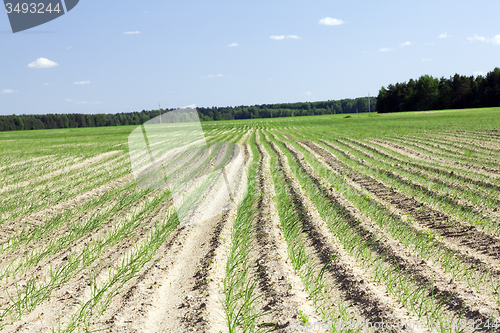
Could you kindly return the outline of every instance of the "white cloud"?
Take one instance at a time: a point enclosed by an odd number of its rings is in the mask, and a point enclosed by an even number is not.
[[[425,62],[433,60],[430,58],[424,58],[420,60],[424,62]]]
[[[452,36],[448,35],[446,32],[441,34],[437,37],[440,38],[449,38]]]
[[[196,107],[196,105],[194,104],[190,104],[192,105],[188,105],[180,108],[181,109],[195,109]]]
[[[378,52],[388,52],[393,50],[389,48],[382,48],[378,50],[380,51]]]
[[[482,36],[480,36],[476,34],[472,37],[469,37],[466,39],[472,42],[473,41],[480,41],[485,42],[486,40],[486,38]]]
[[[400,44],[400,47],[410,46],[411,44],[411,42],[407,41],[407,42]]]
[[[98,101],[96,102],[80,101],[74,102],[77,104],[100,104],[102,103]]]
[[[324,17],[326,18],[322,18],[319,22],[320,25],[335,26],[344,24],[345,22],[339,19],[328,17]]]
[[[50,68],[58,66],[58,64],[57,63],[52,61],[45,58],[38,58],[37,60],[29,64],[28,63],[28,67],[33,68]]]
[[[310,92],[305,92],[304,94],[308,96],[311,96],[313,94]]]
[[[124,34],[129,35],[141,34],[140,33],[140,31],[127,31],[129,32],[124,32]]]
[[[213,75],[215,74],[211,74],[206,76],[201,76],[200,78],[204,79],[209,78],[219,77],[223,77],[223,74],[219,74]]]
[[[293,39],[300,39],[300,37],[296,35],[274,35],[269,37],[271,38],[270,39],[276,40]]]
[[[83,85],[90,84],[90,81],[77,81],[79,82],[74,82],[75,85]]]
[[[240,45],[236,43],[232,43],[227,46],[229,47],[237,47]]]
[[[65,101],[70,102],[74,102],[76,104],[100,104],[102,103],[98,101],[96,102],[82,101],[78,101],[71,99],[65,99]]]
[[[478,41],[485,42],[497,45],[500,45],[500,35],[497,35],[492,38],[487,38],[483,36],[480,36],[476,34],[472,37],[468,37],[467,40],[471,41],[469,42]]]
[[[496,36],[489,40],[492,44],[499,45],[500,45],[500,35],[496,35]]]
[[[47,83],[44,83],[43,86],[49,86],[51,84]]]
[[[482,71],[474,71],[473,74],[475,76],[484,75],[486,74]]]
[[[9,94],[19,92],[11,89],[4,89],[0,92],[4,94]]]

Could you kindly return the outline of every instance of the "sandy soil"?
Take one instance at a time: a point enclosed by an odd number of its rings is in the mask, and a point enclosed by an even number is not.
[[[75,170],[87,167],[109,157],[119,153],[124,152],[120,150],[121,151],[113,151],[107,152],[74,164],[70,166],[54,171],[37,178],[36,181],[41,181],[49,179],[54,178],[62,174]],[[28,180],[30,181],[26,181],[12,185],[7,186],[0,188],[0,194],[13,188],[21,187],[21,188],[31,184],[33,180]]]
[[[402,215],[411,215],[412,219],[423,228],[430,230],[434,230],[439,233],[448,244],[453,244],[452,248],[458,248],[475,262],[480,263],[488,262],[492,270],[500,272],[500,239],[494,236],[484,232],[473,226],[465,226],[459,223],[453,223],[449,216],[424,202],[420,202],[413,198],[407,196],[403,193],[387,186],[381,182],[369,176],[362,175],[351,170],[333,155],[315,144],[307,142],[306,145],[317,153],[324,157],[329,166],[335,170],[344,173],[362,188],[388,203]]]
[[[412,276],[420,283],[425,286],[428,283],[432,283],[434,292],[442,297],[447,297],[454,306],[449,306],[448,310],[452,315],[454,311],[466,310],[466,315],[469,319],[478,318],[485,320],[491,315],[496,316],[500,315],[497,305],[488,296],[489,292],[485,290],[481,292],[473,291],[465,282],[456,280],[448,273],[429,260],[425,260],[383,231],[380,227],[365,216],[349,202],[343,198],[341,194],[326,184],[326,183],[318,174],[314,175],[314,171],[310,171],[312,175],[327,194],[333,201],[346,208],[353,224],[360,228],[359,233],[363,235],[367,239],[377,239],[380,244],[379,252],[389,254],[403,270],[410,271]],[[312,149],[310,144],[306,144],[310,151],[317,156],[319,160],[327,166],[332,165],[328,162],[329,156],[325,153],[321,153],[320,149]],[[347,180],[354,188],[363,189],[355,180]],[[298,152],[297,157],[304,163],[308,163],[302,160]],[[384,204],[390,204],[386,201],[379,200]]]
[[[258,328],[279,332],[295,332],[292,323],[299,321],[299,311],[312,322],[323,322],[334,307],[347,303],[349,316],[372,321],[417,322],[419,317],[387,290],[388,286],[374,280],[374,268],[361,264],[330,228],[333,218],[320,214],[294,167],[311,180],[322,199],[327,200],[333,210],[342,212],[342,221],[366,242],[371,242],[370,250],[373,255],[385,258],[384,267],[398,266],[430,295],[447,299],[443,312],[451,317],[461,315],[466,319],[483,320],[500,316],[499,308],[490,289],[484,286],[472,290],[464,279],[455,279],[432,258],[424,259],[413,249],[391,236],[383,224],[373,221],[351,202],[310,164],[301,152],[306,150],[326,169],[343,177],[347,185],[372,200],[415,233],[435,232],[437,244],[448,249],[478,272],[489,270],[494,282],[500,281],[500,238],[442,211],[428,202],[422,202],[343,162],[338,156],[346,156],[428,194],[446,197],[451,203],[494,218],[499,217],[499,212],[487,207],[476,207],[465,198],[452,198],[441,192],[434,193],[418,182],[401,177],[400,170],[427,176],[429,180],[471,191],[467,184],[453,184],[453,180],[459,179],[491,189],[500,189],[493,179],[493,168],[477,167],[475,159],[462,159],[465,163],[456,163],[445,158],[445,154],[461,156],[458,146],[448,146],[437,140],[427,146],[425,154],[391,141],[372,140],[336,139],[350,149],[343,149],[323,140],[318,143],[305,140],[307,135],[279,133],[288,127],[263,132],[264,142],[255,137],[258,155],[254,157],[247,141],[255,129],[212,130],[209,135],[220,140],[241,137],[236,145],[224,145],[214,156],[212,165],[203,166],[204,157],[194,159],[198,151],[192,150],[169,165],[168,175],[172,181],[184,180],[179,189],[189,196],[198,178],[227,157],[226,182],[222,176],[200,193],[188,218],[192,223],[173,224],[164,242],[155,245],[152,259],[141,264],[135,275],[126,278],[102,309],[94,311],[86,323],[89,331],[122,332],[185,332],[228,333],[224,303],[223,283],[226,276],[227,255],[231,247],[231,236],[239,202],[244,198],[249,167],[256,167],[257,199],[255,203],[254,240],[250,253],[251,275],[257,279],[258,312],[266,313],[257,320]],[[105,184],[33,213],[5,222],[0,229],[0,275],[26,258],[36,258],[1,280],[0,309],[11,308],[12,317],[4,311],[2,332],[52,332],[72,321],[91,297],[95,286],[102,286],[122,262],[154,235],[166,218],[176,216],[176,207],[163,190],[143,191],[133,186],[133,174],[128,174]],[[291,261],[283,222],[280,218],[273,173],[284,180],[293,207],[300,218],[300,227],[309,261],[315,265],[315,272],[324,267],[325,291],[319,289],[320,298],[307,290],[301,276],[305,273],[295,271]],[[99,162],[111,163],[123,157],[122,151],[112,151],[53,171],[16,186],[30,186],[35,181],[44,181],[99,167]],[[32,277],[44,296],[38,301],[21,305],[22,317],[15,317],[13,302],[33,287],[29,282]],[[87,206],[95,200],[122,188],[121,194],[135,199],[109,216],[105,213],[119,198],[111,198],[105,203]],[[143,210],[154,197],[162,199],[135,222],[133,229],[113,240],[113,231],[125,225],[134,214]],[[74,226],[87,220],[93,214],[107,217],[67,244],[63,240],[74,232]],[[395,168],[392,172],[359,159],[347,150],[357,151],[376,160],[376,153],[388,157]],[[65,220],[38,239],[28,240],[21,237],[43,227],[52,219],[64,213]],[[74,256],[94,247],[97,241],[109,238],[109,244],[91,260]],[[38,262],[35,255],[42,252],[52,240],[65,245],[57,251],[44,254]],[[70,272],[67,278],[54,278],[53,272],[63,267]],[[464,170],[463,174],[450,174],[447,165]],[[390,153],[395,152],[414,158],[411,163]],[[18,248],[9,250],[8,245],[21,238]],[[446,152],[440,157],[431,156],[434,149]],[[0,194],[9,193],[10,185],[0,188]],[[14,167],[29,161],[21,161],[0,168]],[[496,143],[489,143],[487,149],[496,149]],[[230,192],[235,200],[225,200]],[[280,141],[277,134],[283,135],[287,140]],[[464,144],[472,143],[471,139],[463,139]],[[430,161],[444,166],[428,165]]]
[[[360,267],[356,260],[347,252],[330,231],[306,193],[302,189],[298,181],[291,170],[286,157],[272,141],[273,148],[280,157],[280,163],[292,188],[297,201],[303,209],[303,217],[307,224],[311,250],[318,254],[321,262],[326,263],[333,254],[338,254],[337,259],[329,265],[328,270],[331,274],[332,279],[338,287],[334,289],[338,294],[336,298],[341,298],[349,300],[357,318],[364,318],[376,322],[386,321],[405,322],[418,321],[416,317],[412,316],[402,309],[402,305],[385,291],[383,287],[372,282],[372,277]]]

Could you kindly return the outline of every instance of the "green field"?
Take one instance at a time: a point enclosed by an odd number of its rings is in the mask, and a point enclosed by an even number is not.
[[[87,332],[99,330],[114,332],[290,332],[307,328],[319,331],[342,331],[341,323],[370,322],[414,325],[425,324],[423,330],[446,332],[500,331],[500,220],[500,108],[377,114],[350,114],[233,121],[202,122],[207,142],[231,142],[240,147],[245,161],[248,192],[239,205],[200,226],[180,227],[169,191],[138,188],[131,174],[127,138],[137,126],[5,132],[0,132],[0,326],[6,332]],[[203,170],[194,167],[195,158],[184,158],[170,172],[192,178]],[[234,151],[213,146],[220,159],[226,162]],[[351,327],[352,332],[376,330],[365,327]],[[211,187],[199,197],[210,197]],[[393,331],[405,331],[395,325]]]

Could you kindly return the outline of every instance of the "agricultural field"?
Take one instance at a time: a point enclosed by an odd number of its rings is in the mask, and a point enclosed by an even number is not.
[[[132,176],[127,139],[136,126],[11,132],[0,132],[0,326],[2,332],[270,332],[408,331],[429,332],[500,332],[500,108],[409,113],[336,115],[201,123],[207,141],[214,144],[215,159],[224,163],[237,151],[243,156],[247,190],[241,200],[220,214],[200,224],[181,224],[168,189],[140,189]],[[204,169],[196,166],[194,154],[173,162],[166,172],[189,179]],[[208,186],[200,196],[209,198],[214,189]]]

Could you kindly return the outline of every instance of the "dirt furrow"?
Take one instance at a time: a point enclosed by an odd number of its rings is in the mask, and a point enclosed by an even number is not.
[[[107,158],[118,153],[124,152],[120,150],[121,151],[112,151],[98,155],[67,167],[60,169],[36,178],[37,181],[41,181],[49,179],[54,178],[68,172],[75,170],[84,168],[93,164],[95,164],[102,160]],[[29,185],[33,182],[31,179],[30,181],[26,181],[12,185],[0,188],[0,193],[11,190],[13,188],[21,187],[25,187]]]
[[[491,177],[498,177],[500,173],[500,170],[493,169],[482,166],[477,166],[469,164],[437,157],[422,153],[399,144],[389,141],[385,140],[378,140],[372,139],[372,141],[388,146],[392,149],[400,153],[408,156],[414,158],[421,160],[430,161],[455,167],[461,169],[465,171],[471,171],[483,175]]]
[[[21,273],[23,277],[37,276],[37,280],[43,280],[50,272],[40,269],[49,265],[56,269],[64,262],[63,258],[82,250],[95,239],[103,237],[113,229],[121,226],[127,218],[143,208],[147,201],[152,200],[159,194],[155,193],[147,195],[139,193],[128,192],[119,199],[114,199],[93,211],[80,217],[75,221],[68,221],[68,225],[48,230],[46,235],[36,238],[32,241],[20,245],[16,251],[2,253],[0,267],[0,277],[7,280],[13,275]],[[4,285],[12,288],[12,281]],[[126,197],[126,201],[119,201]]]
[[[224,254],[220,248],[226,240],[236,213],[236,206],[231,210],[198,224],[189,224],[180,228],[168,246],[164,246],[154,265],[143,274],[140,279],[135,281],[128,286],[128,292],[120,298],[116,299],[99,324],[103,327],[110,327],[112,332],[216,332],[225,331],[225,323],[223,319],[222,307],[219,303],[220,292],[218,284],[222,281],[225,266],[224,261]],[[211,192],[209,188],[209,193],[204,195],[209,196]]]
[[[452,204],[458,207],[463,211],[471,212],[480,218],[489,218],[495,221],[500,221],[500,212],[494,211],[486,207],[479,207],[467,199],[455,197],[443,191],[433,189],[398,173],[382,167],[376,166],[347,152],[343,151],[344,156],[348,154],[351,159],[355,160],[360,164],[382,173],[393,179],[395,179],[405,184],[410,187],[438,200],[447,203]],[[348,147],[352,150],[356,151],[372,159],[377,159],[372,154],[368,153],[349,143],[339,139],[334,139],[339,143]],[[426,180],[430,177],[426,175]]]
[[[54,268],[54,272],[63,266],[67,266],[66,270],[71,277],[67,280],[65,276],[58,277],[63,281],[55,281],[55,287],[51,283],[48,288],[53,288],[48,298],[44,300],[33,309],[21,317],[21,319],[5,327],[5,332],[26,332],[30,331],[49,332],[51,328],[60,325],[64,326],[65,321],[88,299],[90,287],[94,273],[99,275],[115,265],[124,255],[146,236],[152,227],[171,210],[171,202],[169,201],[155,209],[145,220],[140,222],[140,226],[134,229],[133,233],[120,240],[112,247],[104,250],[99,258],[85,266],[75,267],[68,262],[73,261],[76,266],[83,265],[71,257],[83,252],[93,241],[95,234],[82,239],[71,248],[60,252],[49,261]],[[36,277],[39,282],[48,280],[50,276],[42,262],[33,272],[33,275],[27,274],[27,276]],[[113,225],[109,225],[99,233],[104,234],[106,230],[110,231]],[[76,275],[72,272],[76,268]]]
[[[209,274],[208,278],[210,282],[207,287],[207,320],[209,324],[207,329],[207,333],[221,333],[228,331],[225,314],[224,306],[221,301],[224,296],[224,281],[226,274],[227,254],[230,250],[230,246],[231,232],[233,227],[235,216],[231,215],[223,227],[219,234],[217,241],[220,243],[213,252],[211,262],[212,267],[209,267]],[[243,147],[242,151],[245,161],[244,169],[247,175],[251,163],[253,159],[253,155],[248,143],[248,139],[254,130],[249,130],[241,137],[237,143]],[[247,179],[241,179],[241,182],[247,182]],[[236,211],[230,213],[236,215]]]
[[[428,148],[430,147],[437,152],[447,155],[454,155],[458,158],[466,159],[470,159],[472,161],[477,161],[477,158],[473,158],[470,153],[482,154],[480,156],[488,160],[494,160],[496,159],[493,155],[492,151],[482,149],[481,147],[476,147],[466,146],[459,143],[454,140],[446,139],[440,136],[435,134],[436,135],[426,135],[425,137],[421,137],[417,135],[406,136],[403,138],[409,140],[415,145],[424,145]]]
[[[187,225],[174,232],[169,241],[163,245],[149,268],[123,288],[127,292],[122,294],[113,301],[99,321],[94,323],[95,329],[106,328],[113,332],[207,332],[210,324],[207,315],[208,294],[211,275],[210,270],[213,269],[215,252],[219,245],[221,232],[230,218],[232,213],[227,213],[222,217],[216,217],[197,225]]]
[[[451,142],[459,147],[463,147],[468,149],[471,146],[477,149],[481,149],[491,154],[499,156],[500,152],[500,145],[492,141],[484,140],[484,138],[479,138],[472,136],[466,136],[452,133],[440,134],[441,133],[432,135],[430,136],[440,140],[444,140],[447,142]],[[458,144],[462,142],[464,144]]]
[[[448,299],[447,311],[451,313],[465,311],[464,315],[469,319],[476,319],[488,320],[491,316],[500,317],[500,312],[497,304],[491,301],[489,297],[472,290],[465,282],[455,280],[441,268],[435,265],[430,261],[424,260],[417,254],[409,249],[400,242],[394,239],[370,219],[363,214],[360,210],[344,198],[342,194],[330,186],[327,181],[320,176],[305,159],[301,153],[288,143],[284,143],[301,167],[315,183],[327,199],[338,209],[342,211],[344,217],[353,229],[368,242],[375,244],[372,248],[378,255],[388,258],[392,265],[398,266],[403,271],[429,290],[429,294]]]
[[[444,156],[446,158],[452,158],[470,163],[478,167],[486,166],[491,169],[499,171],[496,167],[500,162],[499,157],[494,155],[491,151],[483,151],[473,148],[461,147],[452,142],[448,142],[427,136],[425,139],[414,136],[410,137],[405,137],[405,141],[409,141],[413,145],[418,148],[425,147],[432,153]],[[480,153],[480,157],[476,156]]]
[[[67,165],[79,162],[82,159],[73,157],[75,156],[65,157],[53,155],[47,155],[46,158],[41,159],[39,162],[30,163],[27,165],[22,165],[15,168],[10,167],[2,173],[9,173],[3,177],[0,177],[0,179],[4,185],[12,185],[10,184],[21,182],[27,178],[29,179],[33,179],[67,166]]]
[[[352,142],[389,160],[391,165],[404,170],[418,175],[433,181],[434,182],[465,192],[471,191],[481,196],[487,197],[488,199],[499,204],[500,206],[500,200],[496,196],[494,197],[489,193],[483,189],[478,189],[468,184],[470,183],[484,187],[483,182],[479,181],[475,183],[473,179],[470,179],[465,176],[461,177],[453,177],[459,179],[460,179],[466,182],[466,184],[462,184],[457,181],[447,179],[445,176],[457,176],[454,172],[450,175],[450,172],[444,168],[432,167],[417,162],[407,161],[385,152],[379,148],[358,140],[350,139],[346,139]],[[428,171],[432,171],[442,176],[437,176]],[[491,209],[495,212],[499,212],[499,210]],[[423,170],[428,172],[421,171]]]
[[[424,203],[419,202],[394,189],[386,187],[386,185],[371,177],[360,174],[351,170],[332,154],[323,148],[312,142],[307,141],[303,144],[323,158],[330,168],[347,177],[364,189],[391,206],[402,215],[407,215],[412,217],[416,223],[427,230],[431,230],[437,232],[445,240],[449,247],[461,253],[464,258],[468,258],[467,261],[475,264],[479,267],[489,268],[494,272],[496,276],[500,276],[500,242],[498,238],[483,232],[472,226],[467,226],[451,223],[449,216],[428,206]],[[485,267],[485,262],[488,263]]]
[[[8,164],[7,164],[3,162],[1,163],[5,165],[0,166],[0,171],[2,171],[8,168],[11,168],[16,166],[23,165],[29,163],[46,159],[50,159],[48,158],[56,156],[54,155],[45,155],[47,156],[42,156],[21,161],[15,162]]]
[[[417,149],[425,151],[427,155],[431,157],[449,162],[471,169],[486,171],[493,174],[500,174],[500,170],[490,167],[485,166],[485,164],[498,164],[498,160],[494,159],[493,160],[485,156],[480,160],[476,158],[465,156],[465,154],[460,151],[445,147],[443,145],[408,137],[401,138],[393,137],[390,140],[398,142],[405,146],[411,146]]]
[[[474,141],[448,135],[438,134],[426,136],[426,140],[434,143],[437,145],[445,147],[462,155],[466,155],[466,152],[473,152],[477,154],[481,154],[483,156],[487,156],[488,159],[498,160],[500,156],[500,146],[493,150],[490,145],[478,141]]]
[[[42,183],[35,181],[31,186],[21,189],[16,187],[17,193],[11,193],[9,197],[2,202],[5,206],[1,207],[3,223],[8,219],[14,219],[18,217],[52,205],[90,190],[95,187],[102,185],[127,173],[127,162],[125,156],[121,156],[94,167],[86,168],[82,173],[78,172],[74,174],[65,174],[64,178],[60,179],[54,179],[52,186],[48,186],[48,183]],[[117,163],[112,163],[118,160],[121,160]]]
[[[262,194],[259,198],[258,204],[259,214],[256,227],[258,247],[252,252],[256,259],[257,271],[259,275],[259,291],[264,297],[262,312],[271,311],[271,313],[259,319],[260,325],[273,326],[279,332],[292,332],[291,320],[296,319],[300,308],[305,316],[316,322],[320,322],[321,318],[317,315],[313,305],[307,294],[300,278],[296,273],[288,257],[286,240],[281,229],[276,204],[273,199],[275,195],[275,191],[271,176],[270,161],[269,155],[256,135],[257,148],[260,154],[258,175],[259,189]]]
[[[78,210],[78,207],[107,193],[121,187],[125,186],[133,180],[131,174],[126,175],[90,190],[82,193],[74,197],[34,213],[29,214],[16,219],[5,222],[0,231],[0,245],[4,248],[8,246],[9,239],[14,235],[16,235],[26,229],[33,229],[38,227],[47,221],[62,213],[69,211]]]
[[[466,141],[474,142],[478,142],[480,147],[487,149],[493,149],[497,154],[500,148],[500,140],[488,135],[482,134],[477,133],[475,134],[469,131],[444,131],[436,135],[440,135],[446,139],[451,139],[455,140],[455,139],[459,142],[468,142]]]
[[[467,200],[454,198],[450,196],[446,193],[441,191],[436,191],[436,192],[413,180],[407,178],[396,172],[380,167],[374,165],[365,161],[365,160],[358,158],[351,154],[349,154],[349,158],[356,160],[358,163],[377,170],[389,176],[402,182],[431,196],[438,195],[447,199],[445,201],[462,207],[466,210],[473,210],[474,208],[473,204]],[[355,151],[364,155],[372,159],[377,160],[377,158],[372,154],[361,149],[347,141],[347,139],[336,139],[334,140],[343,145],[348,147],[351,151]],[[403,170],[407,171],[410,169],[403,166]],[[393,163],[389,163],[393,167],[396,165]],[[429,177],[426,173],[426,177],[429,178]],[[348,154],[346,151],[344,154]],[[387,163],[385,161],[382,163]]]
[[[473,130],[469,130],[471,131],[466,131],[466,133],[471,133],[471,134],[480,136],[488,138],[492,140],[500,140],[500,131],[498,130],[485,130],[481,131]]]
[[[428,171],[430,170],[434,172],[460,179],[467,182],[477,185],[481,187],[487,187],[496,190],[500,190],[500,185],[494,183],[486,179],[480,179],[472,177],[467,174],[458,173],[445,168],[431,165],[424,163],[418,162],[418,160],[423,161],[427,161],[405,151],[403,146],[402,149],[396,147],[384,141],[376,139],[367,139],[371,142],[402,155],[406,156],[412,159],[412,161],[407,161],[390,155],[382,152],[379,150],[382,154],[391,158],[396,158],[400,160],[404,163],[411,163],[411,164]]]
[[[491,257],[494,258],[500,258],[494,253],[500,253],[500,238],[486,233],[474,226],[470,226],[466,221],[455,220],[459,223],[452,226],[458,229],[455,231],[450,230],[451,233],[455,232],[458,234],[463,234],[467,233],[467,235],[463,235],[467,238],[473,237],[477,241],[479,240],[483,245],[483,247],[493,246],[494,248]],[[435,210],[434,215],[441,215],[441,221],[440,226],[443,227],[443,221],[449,222],[448,224],[453,224],[451,222],[452,218],[444,213],[430,206],[431,209]],[[325,141],[321,140],[325,144],[350,158],[356,158],[348,152]],[[375,180],[371,177],[367,176],[369,180],[377,182],[383,186],[387,187],[387,186]],[[409,182],[409,185],[415,187],[419,187],[419,185],[413,182]],[[384,170],[388,175],[393,175],[394,173]],[[417,207],[422,204],[415,201]],[[496,212],[491,212],[492,215],[497,216]],[[468,209],[468,205],[464,205],[464,209]],[[399,175],[394,175],[402,179]],[[428,195],[432,195],[431,191]],[[457,204],[460,205],[460,204],[457,200]]]
[[[321,263],[326,264],[331,263],[326,267],[330,277],[338,285],[335,289],[343,299],[349,300],[360,318],[364,318],[374,322],[415,322],[419,319],[406,313],[399,302],[385,292],[382,287],[366,282],[372,279],[335,239],[336,238],[327,227],[308,195],[304,192],[289,166],[287,158],[275,143],[270,141],[271,146],[279,157],[279,163],[286,179],[290,186],[294,200],[300,210],[306,232],[308,237],[309,245]],[[335,261],[331,261],[332,257],[336,257]]]
[[[248,153],[250,153],[250,150],[246,144],[249,138],[252,134],[255,131],[246,129],[245,128],[243,136],[241,137],[237,143],[241,144],[245,144],[245,148]],[[248,155],[249,162],[250,162],[252,158],[251,154]]]

